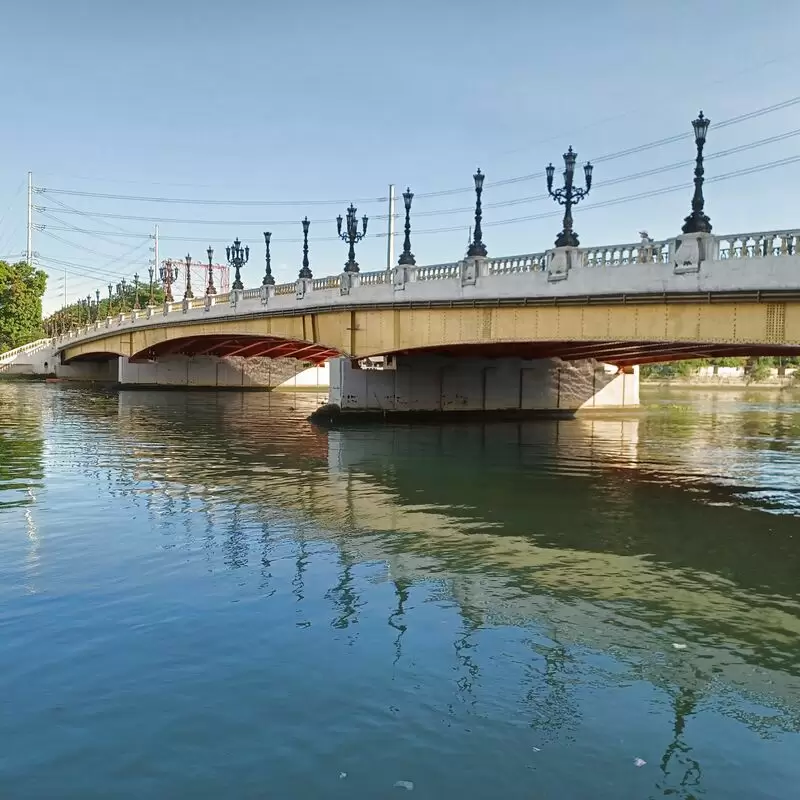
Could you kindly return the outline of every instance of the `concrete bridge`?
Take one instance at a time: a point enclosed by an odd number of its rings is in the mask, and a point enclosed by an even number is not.
[[[341,357],[331,371],[331,401],[346,409],[399,411],[576,409],[594,405],[629,405],[638,403],[637,365],[680,358],[800,354],[800,231],[775,231],[719,236],[704,233],[595,248],[560,247],[544,252],[499,258],[469,257],[459,262],[314,278],[170,303],[101,320],[57,338],[42,352],[61,376],[155,385],[174,382],[176,372],[187,385],[276,385],[302,366]],[[382,369],[361,369],[364,359],[377,359]],[[242,365],[263,364],[260,375]]]

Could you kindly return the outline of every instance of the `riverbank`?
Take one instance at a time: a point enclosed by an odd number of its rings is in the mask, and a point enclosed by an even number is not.
[[[774,379],[760,382],[748,382],[744,380],[730,379],[677,378],[671,379],[641,379],[641,387],[660,387],[686,389],[719,389],[724,390],[763,389],[777,391],[796,391],[800,394],[800,384],[790,378],[780,381]]]

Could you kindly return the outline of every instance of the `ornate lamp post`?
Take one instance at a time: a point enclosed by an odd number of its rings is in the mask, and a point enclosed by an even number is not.
[[[270,250],[271,232],[263,232],[265,243],[265,274],[261,284],[265,286],[274,285],[275,281],[271,269],[271,255]]]
[[[213,257],[214,253],[213,249],[210,245],[206,250],[208,261],[208,281],[205,294],[208,296],[216,295],[217,291],[214,285],[213,274]]]
[[[154,296],[154,267],[150,266],[148,269],[149,275],[149,291],[148,306],[152,307],[155,305]]]
[[[108,288],[109,299],[108,302],[107,316],[110,317],[112,316],[113,302],[113,297],[112,293],[113,287],[111,283],[109,283],[107,288]]]
[[[164,264],[160,267],[160,278],[164,286],[164,302],[169,303],[174,302],[174,298],[172,292],[172,285],[178,276],[178,270],[177,266],[173,266],[171,259],[167,259]]]
[[[92,323],[92,306],[91,295],[87,295],[85,302],[85,306],[87,310],[87,325]]]
[[[701,110],[698,116],[692,123],[697,151],[696,164],[694,174],[694,193],[692,201],[692,213],[686,217],[682,229],[683,233],[710,233],[713,229],[709,218],[704,212],[704,206],[703,185],[704,181],[703,152],[710,120],[704,116]]]
[[[243,290],[243,285],[240,273],[241,269],[249,260],[249,245],[242,248],[240,240],[237,237],[231,246],[226,247],[226,254],[229,265],[235,268],[235,279],[231,289],[235,290]]]
[[[355,260],[355,244],[363,239],[367,232],[368,220],[367,214],[362,217],[362,231],[358,232],[358,225],[356,217],[357,209],[351,204],[347,210],[346,225],[346,229],[344,233],[342,231],[342,224],[343,220],[341,215],[337,216],[337,229],[340,238],[349,244],[348,260],[345,265],[344,271],[347,273],[359,273],[359,268],[358,264]]]
[[[99,289],[95,290],[96,305],[96,309],[95,320],[97,321],[99,320],[100,302],[100,294],[101,294]]]
[[[189,300],[194,298],[194,296],[191,285],[191,257],[188,253],[185,258],[186,277],[185,282],[185,289],[184,300]]]
[[[139,275],[137,271],[134,275],[134,281],[135,297],[134,301],[133,310],[138,310],[142,307],[140,306],[139,287]]]
[[[120,312],[123,313],[125,312],[125,294],[127,286],[127,281],[123,278],[116,286],[117,294],[120,298],[121,307],[120,308]]]
[[[313,276],[309,266],[308,249],[308,235],[310,226],[310,222],[306,216],[302,221],[303,237],[303,257],[302,266],[298,277],[301,279],[312,279]]]
[[[584,165],[585,185],[583,189],[574,186],[574,172],[577,156],[571,146],[563,156],[565,167],[563,175],[564,181],[564,187],[553,190],[553,180],[555,169],[551,162],[546,169],[548,194],[558,203],[565,206],[562,230],[555,241],[555,247],[579,247],[579,239],[573,228],[572,207],[587,196],[591,189],[593,166],[588,162]]]
[[[403,251],[398,261],[399,265],[407,265],[411,266],[415,265],[415,259],[411,251],[410,230],[411,232],[410,219],[410,211],[414,195],[408,187],[406,191],[402,194],[405,207],[405,230]]]
[[[487,256],[487,249],[482,240],[482,230],[481,226],[482,216],[482,210],[481,199],[485,174],[484,176],[479,167],[473,176],[476,196],[475,221],[473,239],[468,248],[467,253],[467,257]]]

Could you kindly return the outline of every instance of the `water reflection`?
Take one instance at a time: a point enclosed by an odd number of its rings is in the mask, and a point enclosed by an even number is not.
[[[534,732],[538,749],[571,746],[576,759],[595,759],[598,735],[606,748],[627,729],[642,729],[642,744],[659,775],[649,789],[663,795],[692,798],[719,784],[719,758],[703,726],[742,725],[757,737],[779,737],[800,730],[798,555],[793,540],[797,524],[800,406],[757,405],[751,399],[667,397],[655,410],[630,417],[478,426],[388,427],[321,432],[302,421],[315,398],[244,394],[150,393],[93,396],[41,386],[10,414],[0,410],[0,431],[16,413],[28,429],[47,430],[58,449],[58,471],[83,479],[114,504],[96,513],[123,526],[122,514],[142,514],[147,528],[134,528],[149,559],[151,530],[164,552],[180,552],[181,566],[197,557],[236,603],[268,603],[260,620],[296,660],[281,680],[291,683],[326,666],[317,701],[332,703],[338,681],[354,672],[367,682],[359,701],[385,703],[378,714],[412,714],[381,682],[386,673],[414,698],[413,732],[424,741],[438,741],[429,728],[441,703],[449,726],[476,733],[486,760],[496,743],[513,750],[513,737],[491,727],[510,724]],[[13,459],[23,487],[40,485],[45,468],[26,463],[24,454]],[[116,545],[80,530],[86,560]],[[37,549],[41,569],[52,569],[57,550]],[[301,652],[289,628],[312,637]],[[511,782],[504,796],[525,796]],[[312,730],[321,724],[318,717],[303,718]],[[177,589],[157,584],[168,598]]]

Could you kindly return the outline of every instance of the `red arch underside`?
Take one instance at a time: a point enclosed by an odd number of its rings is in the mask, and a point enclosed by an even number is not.
[[[511,357],[534,359],[558,357],[564,360],[594,359],[622,367],[670,361],[703,358],[771,356],[800,356],[800,346],[705,343],[605,341],[583,342],[554,342],[468,344],[444,346],[398,351],[393,355],[409,355],[427,353],[453,357],[504,358]]]
[[[172,340],[142,351],[134,355],[131,361],[155,359],[169,355],[233,357],[251,358],[256,357],[283,358],[292,358],[317,364],[324,362],[328,358],[339,355],[338,351],[321,344],[314,344],[304,341],[288,340],[271,337],[204,335]]]

